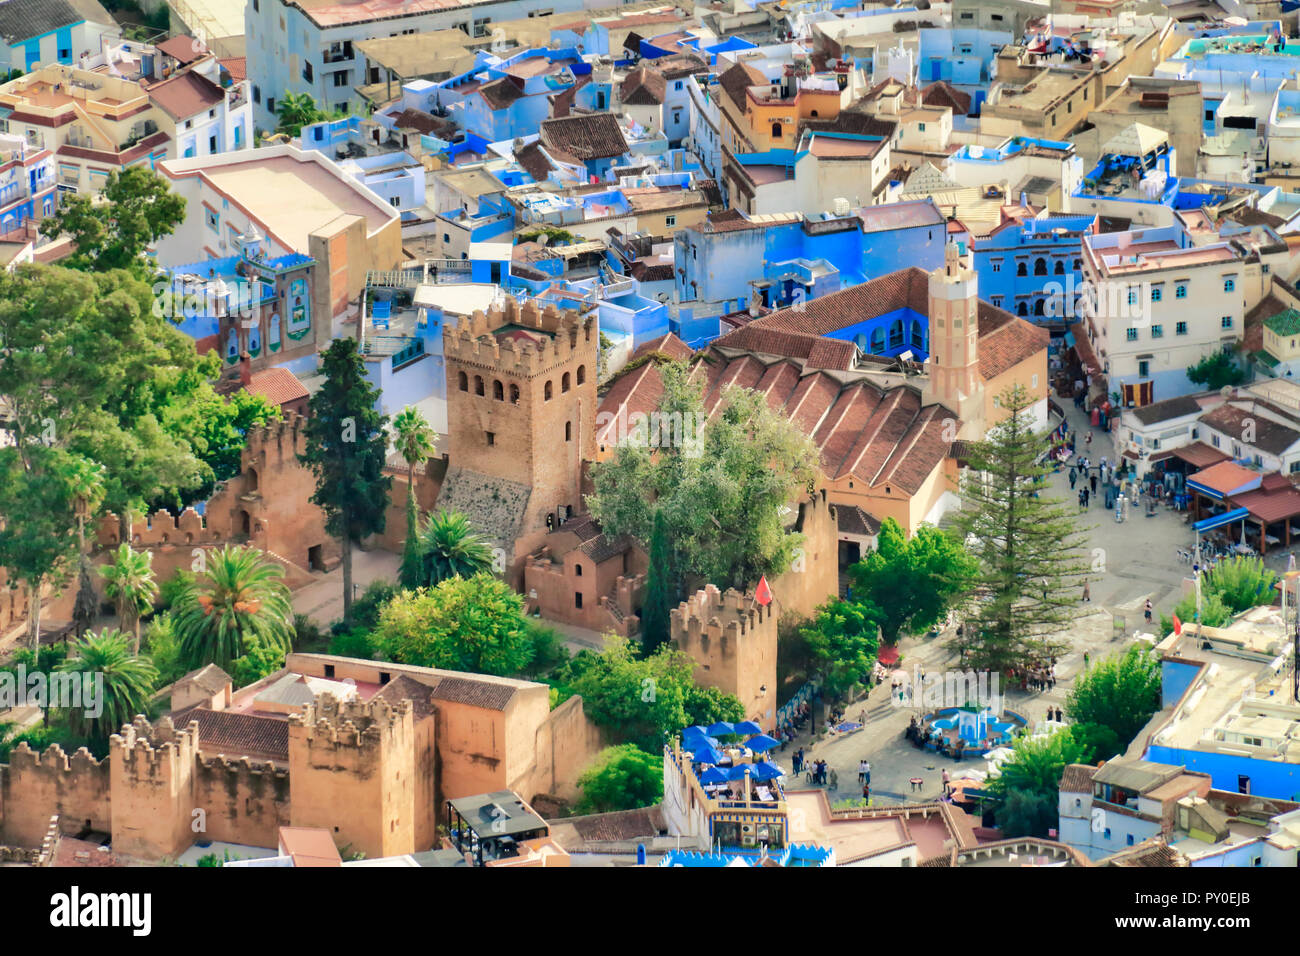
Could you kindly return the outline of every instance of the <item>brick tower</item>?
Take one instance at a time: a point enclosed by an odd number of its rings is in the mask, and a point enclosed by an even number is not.
[[[291,824],[296,827],[323,827],[331,831],[337,844],[374,858],[410,853],[415,850],[415,741],[411,700],[403,700],[396,708],[378,696],[367,702],[352,700],[341,703],[330,694],[322,694],[315,703],[289,718],[289,744]]]
[[[141,715],[110,738],[110,762],[112,810],[111,831],[113,852],[119,855],[153,860],[174,856],[188,848],[194,841],[193,812],[196,806],[193,783],[195,762],[198,752],[198,723],[193,721],[185,728],[176,728],[168,716],[152,725]]]
[[[503,545],[513,566],[548,531],[570,514],[582,511],[581,487],[582,461],[593,459],[599,336],[595,315],[506,298],[497,306],[445,327],[443,344],[447,376],[450,470],[438,504],[466,512],[478,531]],[[500,503],[492,515],[491,502]]]
[[[745,718],[753,720],[769,731],[775,727],[777,638],[777,621],[773,603],[762,607],[752,596],[733,588],[722,593],[711,583],[670,612],[670,634],[675,645],[697,662],[696,683],[738,696],[745,709]]]
[[[924,391],[924,402],[941,404],[957,415],[962,424],[956,438],[980,440],[984,437],[984,406],[983,383],[978,366],[978,286],[976,273],[961,260],[956,244],[951,242],[946,245],[944,266],[931,273],[929,281],[929,321],[930,355],[927,365],[929,378]]]

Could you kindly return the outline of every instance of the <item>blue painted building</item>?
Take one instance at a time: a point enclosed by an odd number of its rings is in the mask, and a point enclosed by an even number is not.
[[[931,270],[941,265],[948,224],[932,200],[924,200],[863,208],[858,214],[841,218],[803,217],[796,214],[766,217],[759,221],[734,218],[679,231],[675,237],[676,295],[679,303],[675,332],[695,348],[719,336],[718,316],[748,308],[755,303],[773,309],[808,301],[910,266]]]
[[[1053,299],[1068,294],[1076,294],[1082,280],[1082,238],[1096,229],[1096,216],[1044,215],[1040,217],[1008,221],[985,236],[971,236],[969,241],[981,296],[995,306],[1039,322],[1064,323],[1064,310],[1052,308]]]

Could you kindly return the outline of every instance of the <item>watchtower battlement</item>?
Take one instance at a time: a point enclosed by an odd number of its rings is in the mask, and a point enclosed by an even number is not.
[[[477,310],[471,315],[456,322],[449,321],[443,328],[445,359],[526,379],[546,373],[574,359],[594,360],[598,354],[594,314],[584,315],[577,311],[559,308],[554,302],[540,305],[531,300],[521,303],[513,297],[508,296],[487,311]],[[516,337],[509,334],[513,331],[520,332]]]

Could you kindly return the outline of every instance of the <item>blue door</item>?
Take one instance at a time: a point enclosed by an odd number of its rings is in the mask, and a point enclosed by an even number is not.
[[[932,58],[930,62],[930,78],[931,82],[940,80],[943,60],[940,58]]]

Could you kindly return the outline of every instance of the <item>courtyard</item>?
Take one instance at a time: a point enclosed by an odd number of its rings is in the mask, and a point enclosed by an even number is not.
[[[1057,661],[1055,686],[1041,692],[1002,685],[1006,709],[1025,718],[1032,728],[1048,717],[1048,712],[1064,705],[1087,656],[1092,662],[1121,651],[1146,632],[1159,641],[1160,614],[1168,615],[1191,587],[1191,566],[1179,556],[1195,546],[1195,534],[1184,513],[1160,506],[1153,517],[1145,517],[1142,507],[1130,508],[1123,523],[1095,497],[1078,518],[1086,534],[1086,561],[1094,572],[1089,578],[1090,602],[1080,604],[1076,620],[1063,637],[1070,647]],[[776,757],[787,769],[795,748],[803,746],[806,760],[826,760],[839,785],[830,793],[831,802],[862,799],[857,766],[865,758],[870,764],[872,806],[935,800],[943,796],[942,771],[947,769],[954,780],[962,769],[985,771],[988,763],[974,752],[961,761],[918,749],[904,736],[910,720],[933,708],[900,704],[892,695],[888,680],[845,709],[844,722],[862,724],[859,730],[811,739],[806,732]],[[938,635],[907,636],[899,643],[900,668],[914,681],[916,672],[929,674],[957,670],[958,658],[946,646],[955,634],[949,628]],[[1103,456],[1115,460],[1107,435],[1089,426],[1087,418],[1071,404],[1066,407],[1070,427],[1076,430],[1076,452],[1086,454],[1096,465]],[[1066,467],[1051,477],[1052,493],[1075,512],[1077,494],[1071,490]],[[1293,549],[1270,551],[1265,563],[1276,572],[1285,571]],[[812,787],[802,775],[787,778],[787,790]],[[1148,626],[1143,619],[1146,600],[1153,604],[1153,623]],[[1085,451],[1084,436],[1093,432],[1092,446]]]

